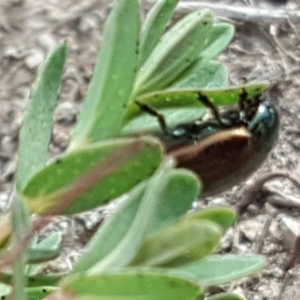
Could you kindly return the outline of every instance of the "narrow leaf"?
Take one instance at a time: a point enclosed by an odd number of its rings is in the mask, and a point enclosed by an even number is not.
[[[185,222],[179,222],[168,227],[160,231],[146,239],[139,252],[131,264],[133,265],[154,266],[175,267],[202,258],[210,253],[218,244],[222,233],[219,227],[214,223],[207,221],[187,221]]]
[[[42,65],[40,69],[30,97],[30,103],[27,109],[23,124],[20,131],[18,153],[18,161],[16,179],[16,185],[18,190],[23,189],[30,178],[44,167],[46,163],[48,152],[48,148],[50,141],[52,131],[53,119],[53,112],[57,102],[58,90],[60,86],[65,62],[67,54],[67,48],[65,44],[61,44],[51,52],[46,60]]]
[[[190,281],[172,276],[152,273],[127,273],[122,273],[120,274],[108,274],[100,276],[75,276],[68,278],[61,283],[62,289],[61,294],[63,300],[64,293],[66,295],[73,295],[73,297],[67,299],[90,299],[113,300],[124,300],[128,299],[143,300],[184,300],[203,299],[203,291],[194,283]]]
[[[231,24],[225,23],[216,23],[218,24],[214,24],[209,36],[206,42],[205,46],[200,53],[200,55],[201,59],[205,59],[206,60],[215,58],[223,51],[227,48],[232,39],[234,35],[234,28]]]
[[[195,174],[187,170],[183,169],[179,169],[177,170],[172,170],[168,184],[164,191],[162,195],[162,200],[158,204],[156,208],[156,212],[154,218],[153,218],[148,231],[148,234],[151,235],[164,228],[174,223],[191,208],[192,203],[196,200],[200,193],[200,186],[199,180]]]
[[[139,28],[138,1],[126,0],[116,0],[106,26],[101,47],[92,79],[87,96],[73,134],[69,150],[96,142],[103,139],[111,137],[117,133],[121,128],[122,124],[122,118],[126,111],[126,105],[129,100],[132,93],[132,88],[135,77],[135,71],[137,64],[137,50]]]
[[[25,202],[22,198],[17,195],[15,195],[13,203],[12,216],[12,245],[10,246],[11,256],[11,260],[9,257],[10,255],[8,251],[6,256],[2,254],[2,268],[5,264],[5,260],[6,258],[9,265],[9,259],[13,265],[13,287],[12,294],[14,299],[26,300],[25,285],[26,287],[26,278],[25,273],[27,256],[26,258],[26,250],[27,244],[24,240],[32,230],[32,225],[28,209]]]
[[[84,253],[80,259],[75,265],[73,269],[73,273],[82,272],[87,270],[110,254],[118,245],[122,240],[132,225],[132,223],[140,205],[146,186],[146,182],[144,182],[135,187],[128,195],[126,200],[118,206],[116,210],[104,223],[94,235],[86,247]]]
[[[203,259],[198,261],[172,270],[172,274],[181,275],[187,278],[195,280],[202,286],[210,286],[224,284],[245,277],[252,275],[256,273],[263,268],[266,264],[266,258],[261,255],[224,255],[222,256],[216,255],[214,256],[209,256]]]
[[[193,13],[187,16],[170,29],[162,38],[157,46],[140,70],[136,81],[135,90],[135,95],[140,95],[164,88],[171,84],[179,75],[189,67],[198,59],[200,51],[204,45],[205,41],[211,30],[213,21],[213,16],[209,10],[203,10],[203,11]]]
[[[216,223],[225,231],[234,224],[234,223],[236,219],[236,213],[234,209],[226,207],[213,207],[211,208],[207,208],[187,215],[182,218],[182,221],[191,220],[208,220]]]
[[[158,42],[162,35],[172,15],[177,4],[178,0],[158,0],[151,9],[148,13],[146,19],[143,24],[141,31],[140,43],[139,58],[139,65],[140,67],[147,58]]]
[[[46,262],[55,258],[60,255],[62,238],[62,234],[58,232],[59,233],[54,233],[49,236],[43,240],[39,243],[32,247],[27,250],[27,254],[28,264],[29,264],[26,273],[28,275],[34,275],[38,273],[42,270],[43,266],[42,262]]]
[[[228,71],[224,65],[217,61],[205,61],[199,60],[179,78],[181,79],[173,86],[177,89],[193,90],[192,89],[198,90],[205,89],[214,89],[227,88],[229,80],[228,75]]]

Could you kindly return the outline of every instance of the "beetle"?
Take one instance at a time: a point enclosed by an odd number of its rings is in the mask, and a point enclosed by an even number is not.
[[[174,157],[177,162],[177,167],[189,169],[197,174],[201,179],[203,185],[202,196],[210,196],[224,191],[244,180],[259,168],[265,159],[277,140],[279,129],[279,117],[275,108],[266,98],[265,94],[261,94],[253,98],[249,97],[245,89],[242,89],[237,105],[227,108],[219,109],[202,93],[198,92],[198,99],[210,109],[210,116],[206,119],[201,119],[190,123],[180,124],[173,128],[168,128],[165,117],[147,104],[140,103],[136,101],[141,110],[157,118],[160,125],[161,131],[152,133],[163,142],[167,153]]]

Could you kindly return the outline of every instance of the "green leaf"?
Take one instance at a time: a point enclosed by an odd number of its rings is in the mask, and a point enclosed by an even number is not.
[[[26,288],[25,291],[27,296],[27,300],[34,300],[45,299],[43,298],[58,290],[58,288],[57,287],[45,286],[40,286],[42,287],[30,288]]]
[[[36,300],[45,299],[43,298],[55,291],[59,289],[58,288],[49,286],[40,286],[42,287],[28,288],[24,289],[24,292],[27,300]],[[11,292],[11,287],[7,286],[6,288],[4,285],[1,285],[0,290],[0,299],[2,300],[11,299],[10,297],[9,299]],[[18,298],[13,298],[16,299],[20,299]]]
[[[112,250],[103,258],[90,268],[88,272],[93,275],[101,273],[104,271],[113,270],[124,267],[131,261],[138,251],[153,218],[157,204],[161,200],[162,194],[169,180],[169,172],[174,163],[172,160],[167,160],[162,163],[160,167],[150,179],[147,185],[138,209],[127,232],[113,250]]]
[[[149,57],[140,70],[138,74],[135,86],[135,95],[139,95],[164,88],[171,84],[179,75],[189,67],[198,59],[200,51],[204,45],[205,41],[211,30],[213,22],[213,16],[209,10],[204,10],[200,12],[195,12],[190,14],[180,21],[167,32],[161,39],[159,43]]]
[[[90,268],[110,254],[118,245],[122,240],[132,225],[135,216],[139,208],[146,186],[146,181],[137,186],[131,191],[129,193],[126,200],[117,207],[115,211],[96,232],[85,248],[84,254],[75,265],[73,269],[73,273],[85,271]]]
[[[209,256],[203,259],[196,262],[182,266],[172,270],[170,268],[170,273],[175,275],[182,276],[189,279],[197,281],[199,285],[204,286],[210,286],[224,284],[245,277],[252,275],[256,273],[263,268],[266,264],[266,258],[261,255],[222,255],[224,256],[217,255]]]
[[[214,207],[210,208],[207,208],[187,215],[182,218],[182,222],[183,221],[189,220],[187,221],[196,220],[208,220],[216,223],[225,231],[234,224],[234,223],[236,219],[236,213],[234,209],[225,207]]]
[[[208,221],[188,221],[184,222],[178,222],[160,231],[146,239],[139,252],[131,264],[133,265],[154,266],[175,267],[202,258],[210,253],[218,244],[222,233],[219,227],[215,223]]]
[[[206,300],[242,300],[244,299],[239,296],[235,294],[229,293],[221,293],[219,294],[214,295],[206,298],[208,299]]]
[[[227,69],[224,65],[217,61],[202,61],[200,60],[195,64],[181,76],[181,80],[173,85],[178,89],[183,89],[187,90],[198,89],[207,89],[224,88],[228,86],[228,73]]]
[[[150,225],[148,233],[150,235],[175,222],[190,209],[192,204],[200,193],[200,184],[197,176],[193,173],[187,170],[183,169],[179,169],[175,170],[172,170],[168,184],[162,195],[162,200],[158,204],[156,209],[156,213]]]
[[[57,287],[49,286],[40,286],[38,287],[33,287],[25,288],[24,291],[24,295],[26,295],[26,299],[29,300],[37,300],[44,299],[44,297],[59,289]],[[11,299],[9,297],[12,291],[11,287],[7,285],[1,284],[0,287],[0,299],[2,300]],[[16,299],[20,299],[18,298],[13,298]]]
[[[201,60],[202,59],[207,60],[215,58],[223,51],[227,48],[234,36],[234,28],[235,27],[230,24],[226,23],[216,23],[218,24],[214,24],[209,36],[206,42],[205,46],[200,53]]]
[[[50,260],[56,257],[60,254],[62,238],[62,234],[60,233],[54,233],[49,236],[33,247],[32,247],[27,250],[28,262],[28,263],[33,264]]]
[[[30,103],[27,109],[19,137],[18,156],[18,161],[16,177],[16,185],[18,190],[22,190],[25,186],[30,178],[45,166],[47,159],[49,145],[51,137],[53,121],[53,112],[57,102],[58,90],[60,85],[67,53],[67,48],[65,44],[60,44],[50,53],[48,57],[42,65],[40,69],[30,97]]]
[[[243,86],[232,86],[227,88],[203,90],[186,90],[176,89],[159,91],[142,96],[135,99],[141,103],[147,104],[156,109],[169,108],[185,108],[206,107],[199,99],[199,93],[200,93],[206,96],[217,106],[223,106],[232,105],[238,102],[243,87],[250,97],[254,97],[263,93],[267,89],[268,85],[264,83],[256,83]],[[144,114],[135,103],[131,103],[128,107],[124,124],[138,115]]]
[[[14,253],[19,250],[18,248],[22,245],[24,237],[28,237],[29,234],[32,230],[32,224],[29,213],[28,208],[25,202],[19,195],[15,195],[13,199],[12,216],[12,233],[11,235],[12,245],[10,248],[11,252]],[[26,300],[26,295],[24,290],[26,285],[25,271],[26,269],[26,256],[25,251],[21,251],[19,255],[13,259],[13,273],[12,284],[14,292],[14,298],[22,300]]]
[[[28,262],[30,264],[35,264],[33,265],[29,265],[27,269],[26,274],[29,275],[34,275],[41,271],[44,265],[39,263],[44,262],[54,259],[58,256],[59,256],[61,250],[62,234],[59,232],[52,234],[43,240],[39,243],[32,247],[27,250],[27,254]]]
[[[102,41],[101,50],[99,53],[94,73],[87,96],[73,134],[69,150],[96,142],[113,136],[118,133],[122,126],[122,119],[126,111],[126,105],[131,97],[137,63],[137,49],[139,29],[138,1],[126,0],[116,0],[106,25]]]
[[[32,212],[37,213],[45,213],[52,207],[56,205],[59,197],[64,191],[76,183],[82,176],[93,168],[113,155],[117,155],[122,156],[122,150],[135,142],[132,138],[108,141],[99,143],[89,147],[74,151],[62,156],[54,161],[30,180],[23,193],[24,196],[27,200]],[[110,174],[106,175],[103,179],[79,197],[68,207],[64,213],[69,214],[73,214],[92,209],[110,201],[126,192],[143,180],[147,178],[152,174],[159,164],[162,158],[162,150],[159,143],[155,140],[151,138],[144,138],[142,146],[135,155]]]
[[[61,298],[62,300],[64,295],[74,295],[78,300],[83,299],[120,300],[132,299],[139,300],[186,300],[203,299],[203,290],[193,282],[172,276],[160,274],[148,273],[122,273],[120,274],[106,274],[99,276],[73,276],[68,278],[62,282]]]
[[[180,124],[189,123],[199,119],[208,109],[203,103],[199,101],[199,93],[206,95],[216,106],[229,106],[237,103],[240,95],[242,91],[241,87],[231,87],[227,88],[206,90],[168,90],[152,93],[136,99],[141,103],[147,104],[163,114],[166,118],[167,124],[169,128],[173,128]],[[122,135],[130,135],[142,132],[149,133],[161,133],[161,129],[157,120],[157,118],[144,113],[140,109],[135,103],[131,103],[128,108],[124,126],[122,130]],[[247,85],[244,87],[250,97],[254,97],[266,90],[267,85],[263,83]]]
[[[162,35],[172,15],[177,4],[178,0],[158,0],[151,9],[148,13],[141,30],[140,40],[139,59],[139,66],[141,66],[147,58],[158,42]]]
[[[32,287],[51,286],[57,286],[58,282],[62,279],[63,275],[62,274],[58,275],[45,275],[40,274],[36,275],[31,275],[27,277],[27,281],[28,287]],[[4,279],[6,279],[5,277]],[[7,279],[9,279],[8,277]]]

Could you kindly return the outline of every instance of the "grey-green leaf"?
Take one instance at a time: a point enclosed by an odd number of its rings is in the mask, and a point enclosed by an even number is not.
[[[139,24],[138,1],[126,0],[116,0],[106,25],[102,43],[90,87],[72,137],[71,143],[69,150],[96,142],[100,140],[114,136],[121,128],[122,124],[122,118],[126,111],[126,105],[131,97],[137,63]]]
[[[227,68],[224,65],[217,61],[208,61],[198,60],[191,68],[187,70],[173,86],[179,89],[192,90],[192,89],[199,90],[203,89],[226,88],[228,85],[229,81]]]
[[[234,28],[231,24],[225,23],[217,23],[215,24],[214,24],[209,36],[206,42],[205,46],[200,53],[200,58],[206,60],[212,59],[217,57],[221,52],[227,48],[232,39],[234,35]]]
[[[54,233],[47,237],[39,243],[28,249],[27,252],[28,264],[35,264],[33,265],[29,265],[26,272],[27,275],[34,275],[41,271],[43,267],[43,263],[42,265],[41,262],[45,262],[55,258],[59,255],[61,250],[62,234],[59,232],[55,233]]]
[[[58,90],[60,86],[67,53],[67,47],[63,42],[53,50],[43,64],[40,69],[30,97],[30,103],[27,109],[19,137],[18,156],[18,161],[16,177],[16,185],[18,190],[22,190],[31,177],[39,171],[45,166],[47,158],[49,145],[52,131],[53,119],[53,113],[57,102]]]
[[[191,208],[192,203],[196,200],[200,193],[201,187],[199,180],[195,174],[185,169],[179,169],[175,170],[172,170],[168,184],[162,195],[162,200],[158,204],[156,208],[156,212],[154,218],[153,218],[149,228],[148,233],[150,235],[154,234],[160,230],[174,223]]]
[[[104,258],[119,244],[127,233],[139,208],[146,185],[146,182],[143,182],[130,191],[126,197],[126,200],[118,206],[116,210],[104,223],[97,231],[92,238],[86,247],[83,255],[75,265],[73,269],[73,273],[86,271]]]
[[[209,220],[216,223],[225,231],[234,224],[234,223],[236,219],[236,213],[234,209],[227,207],[210,207],[212,208],[208,208],[197,211],[184,216],[182,219],[183,221],[188,220]]]
[[[191,281],[173,276],[153,273],[143,273],[123,272],[125,273],[113,274],[104,274],[100,276],[73,276],[64,280],[61,284],[62,288],[60,296],[63,300],[64,294],[69,295],[74,295],[78,300],[89,299],[114,300],[124,300],[128,299],[143,300],[196,300],[194,299],[203,300],[203,291],[198,285]]]
[[[139,252],[131,264],[133,265],[175,267],[200,259],[209,254],[217,246],[222,234],[220,227],[214,223],[209,221],[187,221],[185,222],[178,222],[160,231],[146,239]]]
[[[213,16],[209,10],[202,10],[204,11],[192,13],[179,22],[170,30],[164,35],[150,56],[139,71],[135,85],[135,95],[140,95],[164,88],[171,84],[179,75],[189,67],[198,59],[200,51],[204,45],[205,41],[211,30],[213,22]]]
[[[261,255],[222,255],[217,255],[213,256],[209,256],[203,259],[196,262],[179,267],[171,271],[172,274],[181,275],[187,278],[195,280],[202,286],[209,286],[218,285],[226,283],[245,277],[252,275],[256,273],[263,268],[266,264],[266,258]]]
[[[158,42],[162,35],[172,15],[177,4],[178,0],[158,0],[151,9],[148,13],[141,30],[140,40],[139,59],[139,66],[141,66],[147,58]]]

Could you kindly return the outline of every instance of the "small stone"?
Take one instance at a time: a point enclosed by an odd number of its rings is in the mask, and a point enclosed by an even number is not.
[[[47,32],[40,35],[37,40],[38,45],[48,52],[52,49],[57,45],[56,39],[53,34]]]
[[[95,14],[87,14],[83,16],[82,17],[80,20],[79,28],[81,32],[87,32],[93,29],[95,29],[99,27],[100,26],[99,17]]]
[[[210,201],[209,202],[209,206],[213,207],[218,206],[226,206],[227,202],[226,204],[226,200],[225,197],[212,197]]]
[[[75,103],[69,102],[62,102],[64,103],[59,103],[56,109],[55,114],[54,120],[57,122],[60,122],[68,124],[73,123],[75,120],[79,110]]]
[[[43,52],[37,49],[33,50],[32,50],[30,55],[27,56],[25,60],[25,65],[29,70],[33,70],[37,68],[43,61],[45,57]]]
[[[296,239],[300,236],[300,220],[289,216],[285,214],[282,214],[278,215],[279,222],[279,226],[283,236],[283,241],[286,247],[293,249],[294,244]]]
[[[69,143],[69,136],[64,132],[60,130],[61,129],[55,126],[53,130],[53,134],[52,141],[53,144],[61,149],[66,149]]]
[[[19,47],[11,46],[7,48],[6,49],[4,53],[4,57],[11,59],[23,59],[27,54],[27,52],[25,48],[21,46]]]
[[[278,182],[272,182],[274,183],[266,184],[265,186],[270,194],[267,197],[267,202],[270,203],[274,205],[286,207],[291,208],[300,208],[300,197],[296,194],[291,192],[282,186],[282,183]]]
[[[260,215],[255,218],[243,221],[238,225],[240,231],[248,240],[252,242],[255,241],[257,236],[262,232],[267,216],[263,215]]]

